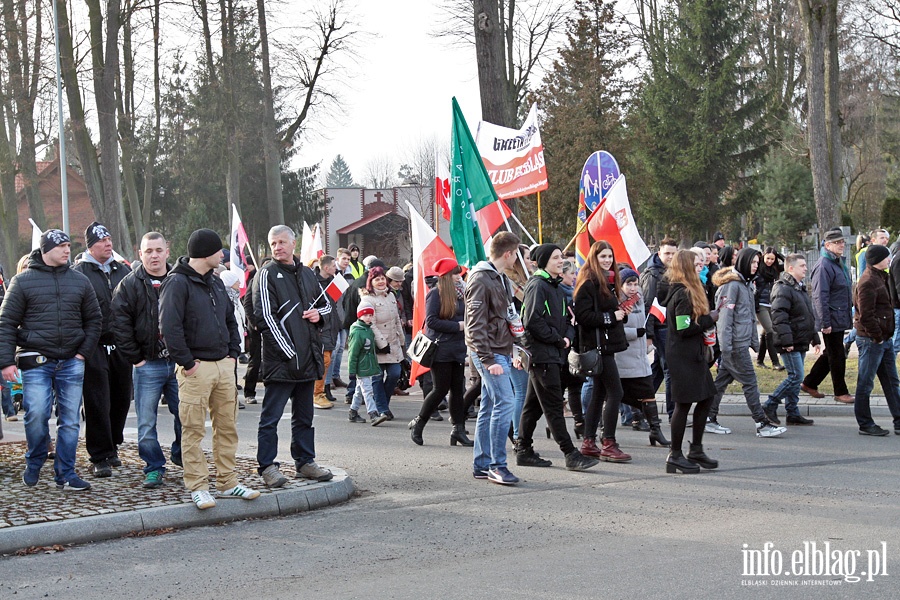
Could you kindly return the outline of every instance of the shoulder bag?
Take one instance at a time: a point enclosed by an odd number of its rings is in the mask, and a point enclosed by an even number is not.
[[[595,329],[596,341],[596,347],[580,353],[571,350],[568,356],[569,371],[573,375],[581,377],[594,377],[600,375],[603,370],[603,363],[601,358],[599,329]],[[583,339],[583,329],[579,323],[579,340]],[[596,312],[596,303],[593,304]]]
[[[432,366],[438,345],[437,340],[432,340],[425,335],[423,327],[412,340],[406,354],[410,359],[428,369]]]

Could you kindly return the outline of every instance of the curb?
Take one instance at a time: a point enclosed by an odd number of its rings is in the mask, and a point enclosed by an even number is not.
[[[290,515],[339,504],[350,499],[357,488],[345,470],[329,467],[335,477],[329,482],[308,484],[301,487],[261,491],[261,495],[253,501],[237,499],[222,499],[211,509],[200,511],[192,503],[143,509],[0,529],[0,554],[8,554],[24,548],[39,546],[78,544],[101,541],[164,528],[184,528],[223,523],[252,518],[264,518]]]
[[[805,404],[801,402],[798,406],[801,415],[805,417],[854,417],[854,406],[850,404],[835,404],[815,405]],[[724,398],[720,406],[719,415],[730,416],[751,416],[750,411],[744,400],[743,395],[727,402]],[[873,404],[870,408],[872,416],[878,418],[892,418],[888,406],[878,406]],[[782,401],[779,414],[784,414],[784,405]],[[764,395],[761,399],[761,404],[765,403]]]

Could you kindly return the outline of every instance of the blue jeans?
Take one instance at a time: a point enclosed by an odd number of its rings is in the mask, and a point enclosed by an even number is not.
[[[80,426],[80,414],[85,362],[74,357],[62,360],[50,359],[41,366],[21,372],[23,381],[23,399],[25,411],[24,421],[27,444],[26,460],[27,468],[33,471],[40,470],[47,458],[49,435],[49,424],[55,395],[58,406],[56,456],[54,467],[56,482],[62,484],[75,476],[75,458]]]
[[[900,379],[897,371],[893,346],[893,341],[889,339],[881,343],[877,343],[870,338],[857,335],[856,341],[859,352],[859,364],[858,376],[854,407],[857,421],[860,428],[876,425],[871,415],[870,404],[870,395],[874,386],[874,380],[877,375],[884,391],[895,429],[900,429]]]
[[[475,353],[470,353],[471,362],[482,377],[481,399],[475,433],[473,470],[483,470],[507,467],[506,443],[512,416],[514,394],[512,387],[510,373],[512,368],[510,357],[494,353],[494,362],[504,368],[501,375],[492,375]]]
[[[331,355],[331,361],[330,366],[325,375],[325,385],[332,385],[334,378],[340,378],[340,373],[342,357],[348,334],[348,330],[342,329],[338,332],[334,350]]]
[[[291,422],[291,454],[297,468],[314,461],[315,457],[313,418],[313,399],[314,381],[302,382],[265,382],[265,395],[259,422],[257,458],[260,473],[275,462],[278,452],[278,441],[277,428],[289,399],[292,405]]]
[[[765,408],[777,408],[783,398],[787,416],[800,416],[798,407],[800,387],[804,376],[804,366],[805,352],[781,353],[781,359],[787,374],[785,378],[769,396]]]
[[[900,355],[900,309],[894,308],[895,329],[892,341],[895,355]]]
[[[170,359],[158,359],[149,361],[140,367],[133,368],[134,403],[138,426],[138,446],[139,456],[146,464],[143,470],[145,474],[158,470],[165,472],[166,460],[158,440],[157,431],[157,415],[160,396],[165,395],[167,408],[174,417],[174,425],[175,439],[171,447],[172,462],[181,463],[181,424],[179,413],[178,383],[175,374],[175,362]]]
[[[394,390],[397,386],[401,373],[401,365],[398,363],[379,364],[381,371],[381,376],[376,376],[374,384],[374,392],[375,402],[379,413],[384,413],[389,412],[389,403]]]
[[[529,375],[527,370],[513,368],[510,369],[510,376],[512,388],[514,393],[512,413],[512,424],[514,432],[514,439],[518,439],[519,435],[519,427],[528,385]]]
[[[593,377],[587,377],[581,391],[581,396],[582,410],[584,415],[588,411],[591,401],[594,386]]]
[[[4,381],[0,387],[2,387],[2,412],[4,417],[14,416],[16,412],[11,396],[10,383]]]
[[[358,411],[361,406],[364,406],[368,414],[378,413],[377,407],[374,400],[374,389],[377,376],[363,377],[356,376],[356,389],[352,400],[350,409]]]

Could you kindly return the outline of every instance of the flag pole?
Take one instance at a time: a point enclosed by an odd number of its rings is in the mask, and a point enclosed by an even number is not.
[[[525,227],[515,214],[514,212],[510,211],[510,215],[515,221],[519,226],[523,232],[527,235],[533,244],[539,243],[532,237],[530,233]],[[510,232],[512,231],[507,222],[507,227]]]
[[[246,246],[250,254],[252,260],[257,269],[259,268],[259,264],[254,255],[252,247],[252,244],[249,243],[249,237]],[[238,214],[238,218],[240,219],[240,215],[235,206],[232,202],[233,211]],[[241,222],[242,225],[242,219]]]
[[[542,235],[542,223],[541,200],[541,195],[540,191],[537,191],[537,200],[538,222],[538,228],[539,238],[538,236],[539,243],[543,244]]]

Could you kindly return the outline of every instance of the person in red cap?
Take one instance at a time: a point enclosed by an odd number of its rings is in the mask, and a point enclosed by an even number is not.
[[[375,306],[367,300],[362,300],[359,305],[356,312],[358,320],[351,326],[349,335],[348,348],[348,367],[350,375],[355,376],[357,383],[348,416],[351,423],[366,423],[365,419],[360,416],[358,412],[359,407],[364,403],[370,418],[372,426],[377,426],[387,420],[388,416],[383,412],[379,413],[376,407],[374,388],[376,381],[381,375],[381,370],[376,353],[376,340],[372,325],[375,318]]]
[[[449,393],[450,418],[453,428],[450,438],[450,445],[474,446],[465,431],[465,415],[463,398],[465,390],[465,364],[466,350],[464,329],[465,311],[465,285],[462,279],[462,269],[454,258],[442,258],[434,263],[433,270],[439,276],[436,285],[426,296],[425,336],[438,344],[431,368],[433,387],[425,399],[418,415],[409,424],[412,442],[423,446],[422,432],[430,417],[435,411],[443,398]]]

